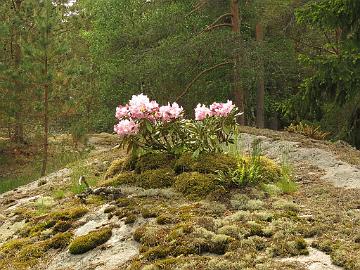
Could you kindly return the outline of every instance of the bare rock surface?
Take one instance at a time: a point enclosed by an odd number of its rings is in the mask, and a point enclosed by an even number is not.
[[[108,215],[104,213],[104,209],[109,205],[104,205],[97,210],[84,216],[80,221],[86,223],[76,229],[75,234],[77,236],[84,235],[103,226],[113,226],[112,233],[112,237],[103,245],[83,254],[77,255],[73,255],[66,251],[61,252],[51,259],[43,269],[54,270],[81,269],[105,270],[122,269],[121,266],[139,253],[138,248],[138,243],[132,239],[132,233],[137,227],[143,223],[143,219],[138,221],[132,225],[125,225],[123,221],[119,220],[116,216],[109,220],[108,219]]]
[[[263,136],[259,136],[242,133],[241,138],[244,150],[249,149],[252,143],[256,139],[261,140],[262,147],[266,155],[281,161],[282,155],[287,155],[290,163],[295,165],[298,163],[303,162],[307,162],[312,165],[317,167],[325,172],[325,176],[321,176],[323,180],[331,182],[334,186],[348,188],[360,188],[360,169],[356,166],[340,160],[331,152],[323,149],[315,148],[302,147],[300,142],[287,141],[283,140],[276,140]]]

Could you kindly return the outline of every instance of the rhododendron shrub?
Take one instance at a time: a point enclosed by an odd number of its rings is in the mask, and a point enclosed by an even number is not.
[[[226,145],[234,142],[234,135],[237,127],[236,118],[239,114],[235,105],[233,105],[232,101],[228,101],[225,103],[214,103],[208,107],[199,103],[195,109],[195,120],[188,127],[190,134],[190,139],[193,152],[195,156],[203,152],[222,152],[224,143]]]
[[[176,154],[184,152],[184,141],[186,137],[185,132],[182,132],[183,112],[183,108],[176,103],[168,104],[160,107],[156,101],[152,101],[145,95],[141,94],[132,96],[132,99],[124,106],[121,105],[117,107],[115,116],[119,119],[119,123],[114,126],[114,131],[123,138],[122,145],[128,147],[128,151],[136,152],[140,149],[147,151],[161,151]]]
[[[225,103],[214,103],[208,107],[204,105],[200,104],[195,108],[195,120],[190,120],[184,119],[184,110],[176,103],[168,104],[164,106],[160,106],[156,101],[152,101],[145,95],[142,94],[133,96],[129,103],[123,106],[121,105],[117,107],[115,116],[119,119],[119,123],[114,126],[114,131],[123,138],[122,143],[123,146],[127,145],[129,150],[136,152],[140,149],[147,151],[156,151],[167,152],[176,155],[186,152],[192,152],[195,156],[203,152],[221,152],[223,144],[233,143],[233,136],[236,129],[236,124],[237,108],[229,101]]]

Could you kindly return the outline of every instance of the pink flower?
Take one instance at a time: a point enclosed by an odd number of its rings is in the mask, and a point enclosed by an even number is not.
[[[159,107],[159,106],[156,101],[150,101],[148,97],[146,95],[140,94],[138,95],[133,95],[131,100],[129,102],[129,111],[131,115],[131,118],[138,119],[142,119],[147,118],[145,119],[153,120],[154,118],[154,114],[158,111]]]
[[[210,104],[211,115],[214,116],[227,117],[235,107],[236,106],[232,104],[232,101],[228,100],[227,103],[218,103],[214,102],[211,106]]]
[[[129,116],[129,110],[128,105],[124,106],[119,105],[116,109],[116,112],[115,117],[120,120],[126,116]]]
[[[164,121],[167,122],[171,120],[179,118],[183,112],[183,108],[179,106],[175,101],[171,106],[169,103],[165,106],[161,106],[159,109],[159,116],[163,122]]]
[[[209,116],[211,116],[211,110],[207,107],[204,105],[198,104],[196,108],[195,109],[195,119],[198,120],[202,120]]]
[[[114,126],[114,130],[117,134],[121,136],[137,134],[139,130],[139,125],[132,120],[124,119],[126,120],[121,120],[118,124]]]

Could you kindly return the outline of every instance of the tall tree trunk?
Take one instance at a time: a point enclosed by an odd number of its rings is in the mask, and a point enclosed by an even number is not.
[[[241,78],[240,69],[241,57],[240,52],[236,50],[237,44],[234,44],[234,54],[233,58],[234,62],[233,77],[233,95],[235,100],[235,104],[239,109],[240,112],[244,112],[245,109],[244,90],[241,84]],[[231,20],[232,27],[232,31],[234,34],[236,43],[241,43],[240,32],[240,23],[239,4],[239,0],[231,0],[231,8],[232,22]],[[243,113],[242,115],[238,116],[238,122],[241,126],[245,124],[245,118]]]
[[[256,120],[256,126],[259,128],[264,128],[264,100],[265,96],[264,75],[264,66],[262,56],[260,56],[259,67],[258,79],[257,86],[257,99]],[[260,47],[262,46],[263,38],[263,27],[261,23],[257,23],[256,28],[256,39],[258,43],[258,46]]]
[[[14,52],[14,66],[17,71],[17,77],[15,81],[15,90],[14,88],[15,94],[15,119],[14,132],[12,140],[19,143],[23,143],[24,141],[23,120],[23,116],[22,112],[23,108],[22,100],[23,90],[23,86],[19,78],[20,74],[21,54],[21,48],[20,44],[21,40],[21,32],[20,28],[16,28],[18,29],[14,29],[15,34],[14,35],[14,46],[13,44]],[[18,0],[14,2],[15,6],[15,11],[19,16],[22,0]]]
[[[49,88],[48,69],[48,29],[46,29],[45,36],[45,46],[44,50],[45,54],[44,61],[44,72],[43,70],[45,82],[44,87],[44,120],[43,125],[44,129],[43,148],[43,159],[42,163],[41,176],[44,176],[46,173],[47,164],[48,156],[48,128],[49,124],[48,113]]]

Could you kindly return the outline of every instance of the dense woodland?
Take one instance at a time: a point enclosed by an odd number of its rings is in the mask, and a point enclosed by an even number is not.
[[[116,106],[126,101],[134,94],[143,93],[163,104],[174,101],[178,102],[190,116],[197,103],[232,100],[245,114],[238,119],[240,124],[277,129],[282,129],[293,123],[305,122],[314,125],[331,134],[331,138],[345,140],[360,148],[360,1],[356,0],[117,0],[42,0],[0,0],[0,126],[3,132],[15,142],[30,144],[37,142],[46,155],[48,134],[70,132],[76,139],[89,132],[112,132],[115,121],[114,112]]]

